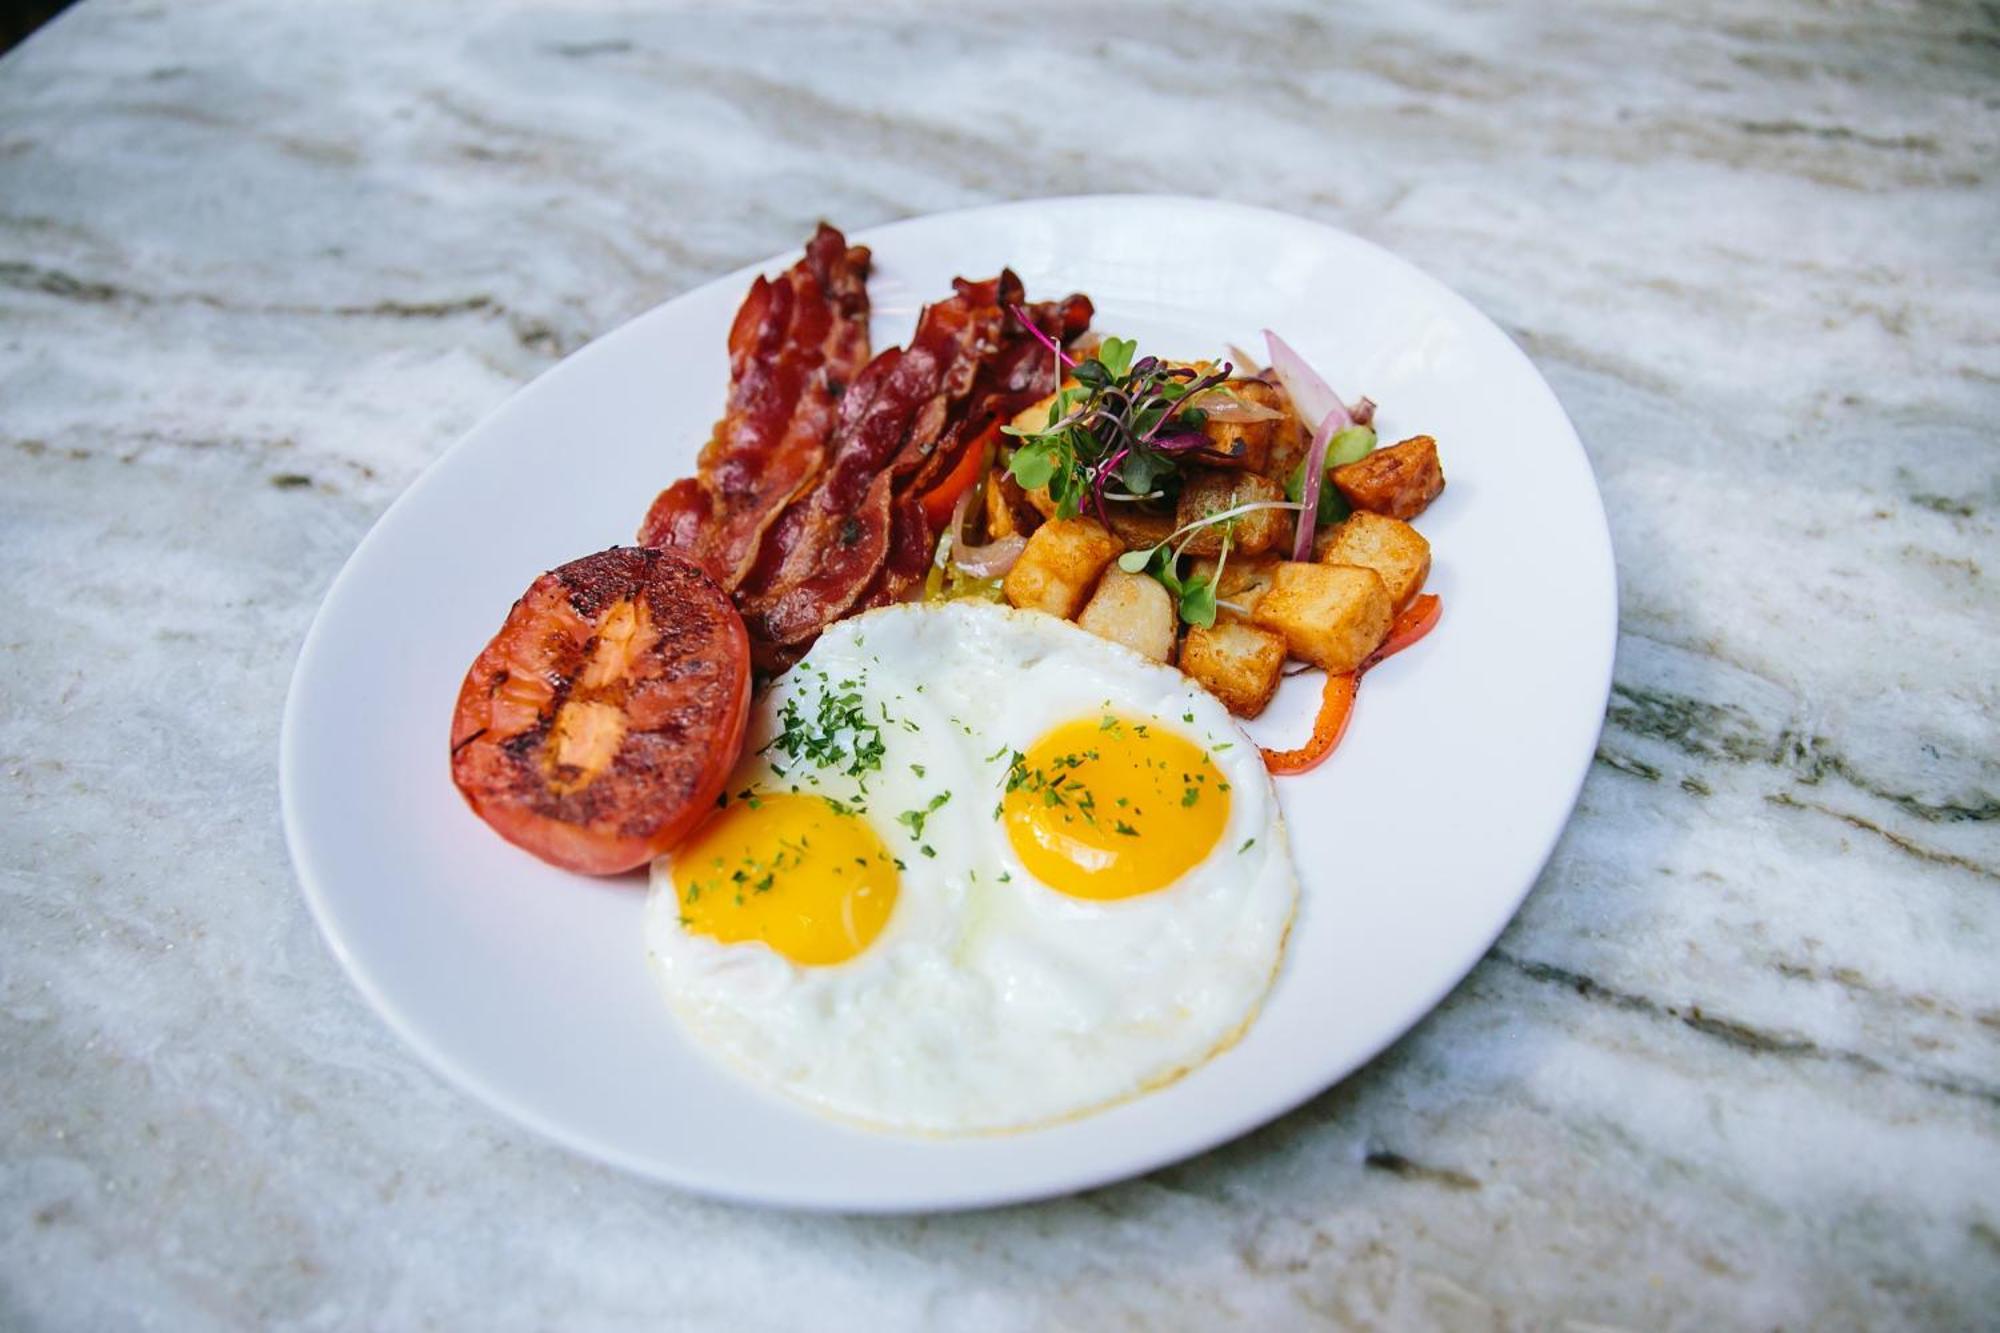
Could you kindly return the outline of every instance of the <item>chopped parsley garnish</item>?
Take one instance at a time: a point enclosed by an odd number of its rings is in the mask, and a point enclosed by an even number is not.
[[[1051,763],[1058,770],[1054,776],[1040,768],[1029,768],[1022,752],[1014,750],[1005,781],[1005,790],[1009,793],[1021,790],[1042,796],[1045,805],[1052,808],[1070,808],[1090,823],[1095,824],[1096,797],[1089,789],[1073,782],[1073,770],[1087,760],[1100,757],[1093,749],[1056,757]]]
[[[765,752],[775,749],[794,762],[807,761],[822,769],[831,768],[855,777],[880,768],[885,748],[879,725],[868,718],[856,680],[844,680],[829,688],[824,673],[811,717],[802,709],[797,693],[787,699],[779,714],[780,730],[764,748]]]
[[[802,865],[808,842],[803,839],[796,842],[780,838],[778,852],[767,861],[754,856],[743,856],[732,868],[720,857],[712,859],[711,866],[715,873],[711,878],[690,880],[682,894],[685,904],[692,905],[700,901],[704,893],[719,894],[728,889],[739,906],[744,902],[743,890],[747,888],[757,894],[771,892],[780,874]]]
[[[921,810],[914,809],[905,811],[897,816],[898,822],[909,828],[912,838],[921,838],[928,816],[948,802],[951,796],[950,791],[944,791],[932,798],[927,807]],[[936,853],[925,850],[932,856]]]

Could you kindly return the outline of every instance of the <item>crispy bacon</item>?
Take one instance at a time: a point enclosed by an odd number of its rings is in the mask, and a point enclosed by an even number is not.
[[[901,601],[925,578],[939,533],[926,520],[922,498],[955,469],[965,449],[980,447],[990,424],[1006,421],[1056,389],[1055,365],[1045,347],[1010,320],[1005,345],[981,367],[974,387],[934,444],[924,443],[922,462],[892,496],[889,549],[882,569],[858,601],[859,610]],[[1037,327],[1052,339],[1067,344],[1087,330],[1094,311],[1088,298],[1076,293],[1062,301],[1038,303],[1025,309]],[[999,300],[1003,306],[1020,305],[1020,285],[1010,270],[1000,275]]]
[[[671,485],[655,500],[639,532],[640,544],[680,551],[703,563],[728,590],[737,588],[751,569],[766,531],[823,469],[830,431],[844,390],[867,363],[869,348],[866,279],[871,258],[866,247],[849,247],[840,232],[822,222],[800,262],[774,281],[759,276],[740,308],[728,336],[731,382],[727,408],[700,456],[696,476]]]
[[[1043,346],[1008,314],[1023,303],[1022,284],[1010,270],[984,282],[955,281],[953,297],[926,308],[907,349],[889,349],[867,362],[867,252],[822,223],[801,262],[776,279],[755,281],[730,330],[731,387],[727,412],[701,453],[697,474],[660,492],[641,527],[640,542],[697,558],[729,591],[745,618],[757,667],[772,672],[797,659],[827,625],[857,609],[900,599],[922,579],[936,538],[921,501],[997,417],[1012,415],[1053,388],[1053,369]],[[1032,306],[1029,316],[1047,336],[1068,341],[1087,328],[1092,312],[1087,298]]]
[[[926,308],[907,349],[882,352],[862,373],[842,406],[826,468],[772,534],[754,572],[762,577],[739,588],[739,602],[759,665],[768,670],[795,659],[823,628],[848,612],[874,579],[888,554],[894,482],[915,472],[948,422],[953,406],[971,390],[982,362],[1000,346],[1006,313],[997,302],[999,278],[982,284],[960,284],[956,296]]]

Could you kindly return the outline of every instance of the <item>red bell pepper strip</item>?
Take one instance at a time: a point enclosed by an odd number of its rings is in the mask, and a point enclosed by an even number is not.
[[[1311,770],[1325,760],[1339,743],[1348,725],[1357,691],[1359,672],[1327,675],[1320,709],[1307,743],[1298,749],[1281,751],[1260,746],[1268,771],[1278,775],[1294,775]]]
[[[933,532],[941,530],[948,522],[959,497],[979,479],[987,466],[991,448],[999,436],[1000,422],[996,419],[964,449],[958,461],[936,486],[921,497],[920,501],[927,523]]]
[[[1412,600],[1398,615],[1384,641],[1355,672],[1327,676],[1321,704],[1309,741],[1298,749],[1282,751],[1261,747],[1268,771],[1280,775],[1294,775],[1312,770],[1330,756],[1343,736],[1353,711],[1360,675],[1384,659],[1413,645],[1434,629],[1441,616],[1441,601],[1436,595],[1424,594]]]

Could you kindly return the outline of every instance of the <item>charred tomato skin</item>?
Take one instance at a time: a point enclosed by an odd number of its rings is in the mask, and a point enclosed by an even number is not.
[[[449,758],[453,780],[473,811],[506,840],[561,868],[599,876],[632,870],[671,848],[711,812],[742,747],[750,700],[749,645],[743,622],[725,593],[700,566],[681,556],[654,548],[615,547],[550,570],[532,583],[468,671],[456,701]]]

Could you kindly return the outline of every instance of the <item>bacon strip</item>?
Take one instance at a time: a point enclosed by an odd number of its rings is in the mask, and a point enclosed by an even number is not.
[[[936,442],[924,442],[922,463],[896,490],[892,499],[889,549],[882,569],[856,604],[859,610],[902,600],[926,577],[939,534],[927,521],[922,498],[955,469],[966,449],[980,447],[990,425],[1009,420],[1056,389],[1055,364],[1046,349],[1010,318],[1006,327],[1007,343],[981,367],[975,385]],[[1042,332],[1062,344],[1073,340],[1087,330],[1094,311],[1087,297],[1076,293],[1061,301],[1037,303],[1025,311]],[[1021,305],[1020,282],[1010,270],[1000,275],[998,299],[1004,308]]]
[[[703,563],[726,589],[735,590],[750,571],[766,531],[822,470],[839,400],[868,360],[868,249],[848,246],[840,232],[822,222],[800,262],[774,281],[758,277],[737,314],[728,338],[731,380],[727,409],[701,453],[695,477],[676,482],[657,497],[639,531],[640,544],[679,551]]]
[[[972,391],[982,365],[1004,345],[1007,314],[998,300],[1003,278],[957,285],[957,295],[926,308],[907,349],[885,351],[863,371],[841,407],[827,468],[771,532],[751,577],[739,590],[739,602],[759,666],[769,670],[796,659],[826,626],[846,614],[869,588],[889,555],[895,485],[919,472],[953,416],[954,408]]]

